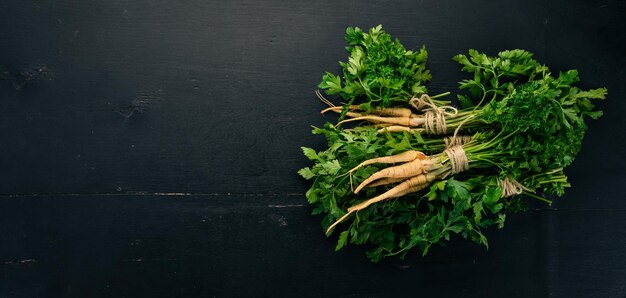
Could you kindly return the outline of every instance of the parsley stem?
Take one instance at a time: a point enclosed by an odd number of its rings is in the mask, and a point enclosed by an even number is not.
[[[552,201],[550,200],[537,195],[526,191],[524,191],[523,194],[524,195],[531,197],[549,204],[550,206],[552,203]]]
[[[431,99],[435,99],[446,96],[452,93],[450,92],[445,92],[437,95],[431,96],[430,97]]]

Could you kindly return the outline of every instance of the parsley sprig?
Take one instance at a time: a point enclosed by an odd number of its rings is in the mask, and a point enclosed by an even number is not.
[[[330,95],[338,94],[350,104],[357,101],[363,110],[369,111],[375,107],[388,107],[406,104],[412,97],[423,94],[428,91],[425,85],[432,78],[430,72],[426,67],[428,55],[425,47],[415,50],[408,50],[396,39],[394,40],[380,25],[365,32],[356,26],[347,28],[345,37],[349,56],[347,62],[339,62],[342,70],[341,74],[337,75],[327,72],[318,86]],[[438,103],[447,103],[443,100]]]

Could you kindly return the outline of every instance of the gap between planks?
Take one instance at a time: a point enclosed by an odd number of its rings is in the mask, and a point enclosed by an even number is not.
[[[0,194],[0,198],[42,197],[48,197],[52,196],[59,197],[101,196],[108,197],[125,197],[123,196],[135,197],[139,196],[146,197],[154,196],[159,197],[167,196],[168,197],[185,197],[189,196],[202,197],[227,197],[231,196],[248,197],[279,197],[283,196],[290,197],[304,197],[305,193],[232,193],[228,192],[224,193],[197,193],[175,192],[154,192],[132,191],[121,193],[46,193]],[[583,208],[579,209],[569,208],[556,208],[549,207],[545,208],[531,208],[527,211],[542,212],[540,211],[555,212],[626,212],[624,208],[617,209],[599,208]],[[306,204],[268,204],[267,208],[295,208],[309,206]]]

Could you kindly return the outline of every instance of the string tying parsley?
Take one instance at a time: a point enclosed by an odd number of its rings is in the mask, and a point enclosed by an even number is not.
[[[469,143],[471,140],[471,136],[465,135],[460,136],[452,135],[454,136],[446,137],[444,139],[444,143],[446,148],[447,148],[459,145],[463,145]]]
[[[451,106],[436,106],[428,94],[424,94],[418,98],[414,97],[409,100],[409,104],[417,110],[421,110],[424,106],[428,106],[424,114],[424,128],[426,133],[441,135],[446,134],[447,129],[446,122],[446,117],[454,117],[458,114],[458,110]]]
[[[508,176],[503,180],[499,180],[498,178],[498,184],[502,189],[501,197],[510,197],[516,195],[518,195],[525,191],[533,192],[532,190],[526,187],[514,179],[508,177]]]
[[[450,161],[451,167],[451,174],[457,174],[468,169],[469,167],[469,163],[463,147],[459,145],[457,145],[446,149],[444,152],[448,157]]]

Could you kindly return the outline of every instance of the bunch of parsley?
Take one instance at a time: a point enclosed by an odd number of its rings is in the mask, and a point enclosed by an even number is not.
[[[442,178],[423,191],[373,205],[356,213],[349,225],[340,233],[336,249],[340,249],[348,243],[369,245],[368,257],[374,261],[393,255],[403,256],[415,247],[425,255],[432,245],[440,244],[456,235],[487,246],[488,242],[482,230],[491,226],[503,227],[507,214],[526,208],[521,196],[503,197],[502,180],[514,179],[526,187],[523,195],[549,202],[552,197],[562,195],[568,185],[563,169],[571,164],[579,149],[586,129],[585,118],[597,119],[602,113],[594,110],[593,100],[605,98],[606,88],[583,91],[573,85],[579,80],[577,71],[572,70],[553,76],[548,68],[534,60],[531,53],[521,50],[504,51],[493,57],[470,49],[469,56],[457,55],[453,59],[462,65],[462,70],[472,74],[473,78],[460,82],[459,102],[463,108],[449,126],[473,137],[463,147],[470,162],[469,170],[456,175]],[[385,166],[376,164],[361,168],[348,176],[350,170],[363,161],[375,157],[392,155],[409,150],[418,150],[433,156],[441,156],[446,144],[441,136],[423,135],[417,132],[387,133],[368,126],[345,129],[327,123],[321,128],[315,128],[312,133],[324,135],[328,142],[328,149],[318,151],[303,147],[304,153],[315,165],[299,170],[300,175],[313,182],[306,194],[309,203],[314,206],[313,213],[323,215],[322,226],[326,229],[349,208],[386,190],[384,187],[370,188],[359,194],[352,193],[352,179],[358,183]],[[348,28],[346,36],[350,57],[347,63],[342,63],[344,84],[339,76],[326,73],[320,85],[329,94],[340,94],[350,104],[356,100],[367,108],[406,105],[407,98],[427,91],[422,84],[431,78],[425,67],[426,53],[406,51],[399,41],[393,41],[379,26],[366,33],[357,28]]]

